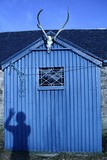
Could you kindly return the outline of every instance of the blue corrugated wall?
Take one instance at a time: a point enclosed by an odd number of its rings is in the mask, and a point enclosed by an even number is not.
[[[5,94],[4,98],[5,112],[5,122],[8,124],[5,124],[5,149],[11,149],[20,150],[18,143],[19,142],[15,142],[15,137],[17,140],[20,135],[21,140],[21,144],[26,151],[26,145],[29,150],[40,151],[59,152],[63,151],[82,152],[99,152],[102,150],[101,145],[101,120],[100,87],[100,68],[95,64],[82,57],[75,53],[70,50],[63,49],[61,50],[55,50],[48,54],[45,50],[43,51],[34,51],[26,55],[20,59],[16,61],[13,65],[8,67],[4,69],[5,77]],[[64,67],[64,87],[61,89],[56,88],[54,91],[49,88],[45,90],[39,88],[38,86],[38,78],[39,74],[38,69],[40,67]],[[22,112],[25,117],[25,124],[21,124],[19,128],[18,124],[22,123],[17,120],[17,114],[21,112],[20,121],[23,119]],[[15,113],[12,114],[9,121],[9,112],[10,108],[14,108]],[[60,48],[60,46],[55,43],[55,48]],[[27,141],[25,147],[24,145],[25,141]],[[44,48],[44,45],[39,48]],[[29,127],[29,133],[27,132]],[[25,138],[21,138],[22,137],[27,137]]]

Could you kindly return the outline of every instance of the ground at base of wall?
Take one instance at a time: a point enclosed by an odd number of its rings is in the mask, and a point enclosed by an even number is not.
[[[3,127],[0,126],[0,154],[3,149],[4,147],[4,134]],[[1,160],[1,159],[0,158],[0,160]]]
[[[85,154],[76,153],[78,154],[74,153],[76,154],[70,153],[60,153],[54,156],[52,154],[52,158],[51,156],[46,156],[41,154],[41,155],[39,154],[38,156],[38,153],[32,152],[31,151],[28,156],[28,153],[24,152],[19,152],[21,153],[16,152],[12,153],[7,151],[3,151],[0,155],[0,160],[107,160],[107,154],[91,154],[93,153],[88,154],[84,153]]]
[[[107,152],[107,129],[105,130],[103,130],[102,139],[103,152]]]
[[[103,153],[99,154],[98,153],[94,154],[90,153],[89,154],[83,153],[82,154],[78,153],[67,153],[51,154],[46,154],[42,153],[41,155],[41,153],[31,152],[27,153],[29,152],[15,152],[5,151],[3,148],[3,129],[0,129],[0,160],[107,160],[107,153]]]

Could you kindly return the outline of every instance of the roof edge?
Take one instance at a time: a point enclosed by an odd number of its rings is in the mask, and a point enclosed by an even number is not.
[[[107,60],[103,60],[103,66],[107,66]]]
[[[58,36],[55,41],[56,42],[71,50],[75,52],[79,55],[83,57],[88,60],[89,60],[94,63],[100,66],[102,66],[102,61],[104,61],[100,58],[96,56],[90,52],[86,50],[71,42],[63,38],[63,39],[59,36]],[[43,37],[40,38],[29,45],[21,50],[17,52],[12,56],[7,59],[1,63],[2,69],[6,68],[6,66],[10,65],[10,61],[12,61],[12,62],[16,60],[17,59],[13,60],[13,59],[16,55],[18,58],[18,59],[23,56],[25,54],[28,54],[30,52],[29,49],[31,47],[32,47],[31,49],[35,48],[34,47],[36,48],[42,44],[40,43],[44,43],[43,39],[41,38]],[[49,34],[53,36],[56,34],[56,33],[52,31],[48,31],[47,33],[49,36]],[[23,55],[21,54],[22,55],[18,55],[22,52],[23,52]],[[26,53],[25,52],[26,50]]]
[[[28,54],[32,51],[28,49],[31,48],[32,48],[33,51],[34,47],[38,47],[39,46],[43,43],[42,37],[40,38],[32,43],[26,47],[17,52],[13,55],[9,57],[9,58],[2,62],[1,61],[1,66],[0,66],[3,71],[8,65],[9,67],[11,60],[12,62],[12,63],[16,61],[16,59],[14,60],[13,61],[14,57],[19,57],[19,58],[26,54]],[[19,54],[22,53],[23,52],[23,54]],[[35,45],[36,45],[37,46],[35,46]],[[6,63],[7,63],[7,64],[6,65]]]
[[[72,46],[82,51],[83,52],[87,53],[88,55],[92,57],[101,61],[102,61],[104,60],[91,52],[79,46],[74,43],[69,41],[69,40],[63,38],[63,40],[59,35],[58,38],[62,40],[66,43],[67,43]]]
[[[67,47],[71,50],[75,52],[79,55],[83,57],[88,60],[89,60],[97,65],[101,67],[102,65],[103,59],[100,58],[96,56],[90,52],[82,48],[77,45],[76,45],[73,43],[65,39],[63,39],[60,37],[59,36],[56,40],[56,42],[61,44],[60,40],[61,41],[65,42],[62,44]]]

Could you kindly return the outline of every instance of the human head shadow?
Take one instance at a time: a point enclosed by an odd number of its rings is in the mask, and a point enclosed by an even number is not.
[[[17,155],[19,151],[24,153],[24,155],[22,153],[21,156],[26,156],[23,158],[25,159],[29,159],[29,153],[28,142],[28,138],[30,134],[31,130],[31,127],[30,126],[26,124],[26,116],[24,112],[18,112],[16,116],[16,119],[17,125],[10,125],[11,120],[15,113],[13,109],[10,109],[8,118],[7,119],[5,123],[5,129],[10,132],[12,133],[13,137],[13,144],[11,158],[10,160],[13,160],[16,152],[13,151],[18,151],[17,153]]]

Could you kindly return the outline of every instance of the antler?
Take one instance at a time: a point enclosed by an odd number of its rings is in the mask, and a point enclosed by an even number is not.
[[[39,18],[40,14],[43,10],[44,9],[41,9],[38,14],[37,17],[38,25],[37,23],[38,28],[40,28],[42,30],[46,37],[47,39],[47,35],[45,31],[41,25],[40,22]]]
[[[64,28],[67,23],[69,19],[69,10],[68,8],[67,17],[67,18],[64,24],[60,30],[58,31],[54,37],[55,40],[56,38],[59,34],[60,32],[64,30]]]

